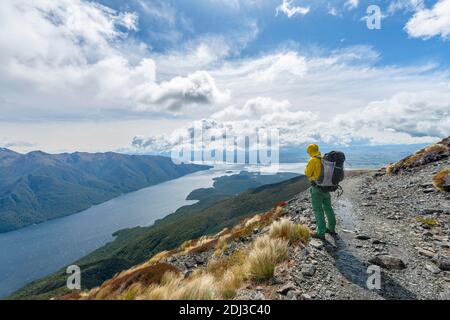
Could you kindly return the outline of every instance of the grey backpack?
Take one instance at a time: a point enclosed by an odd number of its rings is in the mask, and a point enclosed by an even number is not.
[[[333,151],[332,152],[325,154],[321,161],[322,168],[320,176],[316,183],[316,184],[322,191],[327,192],[334,192],[340,189],[339,183],[343,181],[345,176],[344,173],[344,163],[346,159],[345,154],[341,152]]]

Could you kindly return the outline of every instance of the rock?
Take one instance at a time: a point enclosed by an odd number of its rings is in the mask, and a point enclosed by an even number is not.
[[[437,261],[439,269],[445,271],[450,271],[450,258],[448,257],[439,257]]]
[[[432,251],[422,248],[418,247],[415,248],[418,250],[419,254],[420,254],[429,258],[431,258],[435,257],[436,253]]]
[[[321,250],[324,246],[323,242],[320,240],[316,239],[312,239],[310,242],[310,245],[315,248],[319,250]]]
[[[420,187],[424,189],[426,189],[433,188],[433,184],[429,183],[425,183],[427,184],[420,184]]]
[[[357,235],[355,238],[359,240],[366,241],[366,240],[370,240],[371,238],[370,236],[364,235]]]
[[[426,208],[428,209],[423,209],[419,211],[419,214],[422,215],[428,215],[439,214],[443,213],[443,210],[438,209],[434,209]]]
[[[206,258],[200,255],[198,255],[194,257],[195,260],[197,264],[202,265],[205,263]]]
[[[374,258],[373,258],[368,261],[372,264],[377,265],[383,268],[388,269],[402,270],[406,268],[406,265],[402,259],[389,255],[379,255]]]
[[[316,268],[312,265],[304,265],[301,270],[302,275],[303,275],[307,277],[313,277],[316,271]]]
[[[301,294],[301,292],[297,290],[292,290],[288,292],[286,296],[288,300],[298,300]]]
[[[189,269],[192,269],[196,267],[196,264],[192,261],[188,260],[184,262],[185,267]]]
[[[287,295],[287,293],[296,289],[296,286],[291,281],[280,288],[277,292],[283,295]]]
[[[308,294],[302,294],[301,296],[302,300],[312,300],[312,297]]]
[[[436,192],[435,191],[435,189],[433,188],[427,188],[429,189],[425,189],[424,188],[423,193],[428,194]]]
[[[254,300],[264,300],[266,299],[264,294],[261,292],[257,292],[254,297]]]
[[[425,265],[425,269],[434,274],[436,274],[440,273],[441,270],[433,264],[429,264],[429,263]]]
[[[371,207],[375,206],[375,204],[366,202],[361,203],[362,206],[367,207]]]

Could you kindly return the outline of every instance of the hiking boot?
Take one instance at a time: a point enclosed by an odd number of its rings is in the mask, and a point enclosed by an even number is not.
[[[311,235],[312,238],[321,240],[325,240],[325,235],[322,236],[317,234],[316,232],[313,232]]]
[[[337,236],[338,235],[336,231],[332,230],[334,231],[327,229],[326,232],[327,233],[331,235],[332,236]]]

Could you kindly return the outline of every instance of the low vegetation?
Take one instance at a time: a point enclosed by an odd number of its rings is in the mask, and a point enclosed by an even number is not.
[[[433,178],[433,183],[436,189],[443,191],[450,192],[450,167],[447,167],[442,170],[436,174]]]
[[[250,278],[258,281],[270,279],[274,274],[276,265],[286,259],[288,254],[288,241],[277,238],[272,238],[268,236],[265,236],[257,239],[249,253],[248,260],[248,273]]]
[[[290,243],[296,243],[299,241],[305,243],[309,240],[310,236],[310,230],[306,226],[295,224],[291,221],[284,218],[272,224],[269,234],[271,238],[282,238],[286,240]]]
[[[427,226],[434,227],[432,226],[437,226],[439,224],[437,220],[438,219],[427,217],[418,217],[417,220],[420,223]]]

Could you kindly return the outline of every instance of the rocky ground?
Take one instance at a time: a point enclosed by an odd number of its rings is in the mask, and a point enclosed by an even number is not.
[[[348,179],[343,183],[344,193],[340,198],[334,197],[334,204],[339,223],[337,236],[333,237],[327,235],[327,241],[312,240],[308,246],[296,250],[292,253],[288,262],[278,268],[271,284],[245,288],[237,296],[242,299],[439,299],[450,299],[450,199],[449,194],[435,191],[431,184],[432,177],[439,169],[449,165],[449,160],[444,160],[416,169],[411,172],[387,175],[382,171],[367,172]],[[314,229],[314,220],[308,194],[302,194],[290,201],[286,211],[288,216],[294,221],[304,223]],[[371,264],[381,266],[381,289],[368,290],[367,286],[368,268]]]

